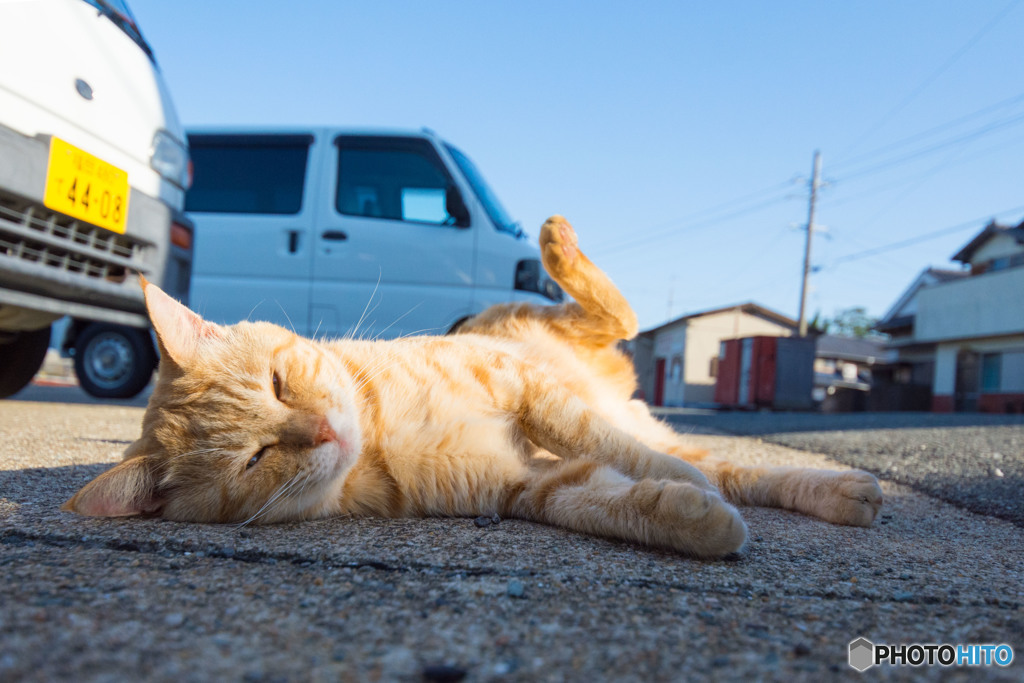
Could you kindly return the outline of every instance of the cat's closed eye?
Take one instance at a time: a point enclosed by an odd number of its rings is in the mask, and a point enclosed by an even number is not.
[[[272,375],[272,385],[275,396],[278,400],[281,400],[282,391],[282,387],[280,377],[278,373],[275,370]]]
[[[257,464],[260,460],[268,451],[269,447],[263,447],[256,453],[250,458],[246,465],[246,470],[250,469]]]

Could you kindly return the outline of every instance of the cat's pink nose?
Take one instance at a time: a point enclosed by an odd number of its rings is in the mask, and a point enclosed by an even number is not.
[[[327,442],[337,442],[338,440],[337,434],[334,431],[325,417],[321,422],[317,433],[315,437],[315,445],[320,445]]]

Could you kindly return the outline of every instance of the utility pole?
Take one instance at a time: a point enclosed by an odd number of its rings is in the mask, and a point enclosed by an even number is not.
[[[814,152],[812,176],[810,186],[809,212],[805,245],[800,303],[798,320],[799,334],[803,338],[807,333],[806,306],[808,283],[811,267],[811,248],[817,197],[817,193],[820,186],[821,160],[820,150]]]

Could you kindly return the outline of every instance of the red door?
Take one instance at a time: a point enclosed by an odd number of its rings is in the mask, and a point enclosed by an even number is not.
[[[662,358],[657,358],[655,364],[655,374],[654,397],[653,406],[664,406],[664,395],[665,375],[666,359]]]
[[[740,340],[733,339],[720,342],[720,352],[715,391],[715,402],[721,405],[730,406],[736,405],[738,401],[738,390],[740,363]]]

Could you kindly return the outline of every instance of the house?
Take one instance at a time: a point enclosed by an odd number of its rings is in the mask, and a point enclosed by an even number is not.
[[[686,315],[654,328],[640,333],[629,345],[639,380],[641,396],[655,406],[713,406],[720,347],[722,340],[754,336],[791,336],[797,333],[797,321],[754,303],[741,304]]]
[[[814,386],[813,395],[822,412],[848,412],[868,409],[868,392],[872,389],[874,368],[885,360],[886,354],[883,341],[876,339],[847,337],[835,335],[820,335],[816,340],[814,367]]]
[[[892,336],[888,347],[894,355],[883,379],[902,408],[929,408],[935,412],[970,411],[997,412],[1024,412],[1024,239],[1024,222],[1014,227],[992,222],[951,258],[964,265],[962,270],[928,269],[920,274],[877,324],[876,329]]]

